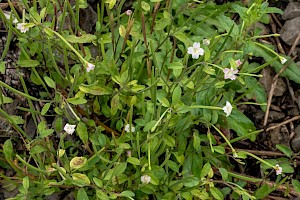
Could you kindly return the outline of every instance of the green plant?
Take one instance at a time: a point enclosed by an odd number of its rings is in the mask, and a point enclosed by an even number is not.
[[[260,20],[265,20],[268,13],[282,13],[277,9],[269,7],[267,2],[251,1],[246,5],[239,3],[230,3],[219,6],[210,1],[201,2],[176,0],[172,1],[133,1],[132,13],[122,11],[125,1],[108,0],[97,5],[97,22],[93,33],[85,33],[79,25],[79,11],[88,7],[87,1],[77,1],[73,6],[67,1],[35,1],[31,4],[24,0],[25,9],[21,21],[11,4],[12,14],[18,18],[19,23],[14,25],[12,15],[7,19],[1,10],[0,14],[10,36],[14,34],[18,39],[17,44],[21,52],[15,68],[19,69],[26,68],[26,73],[30,73],[30,80],[39,90],[38,94],[30,93],[21,76],[23,91],[19,91],[0,81],[1,86],[25,98],[29,106],[20,110],[29,111],[37,129],[36,135],[32,138],[19,126],[15,116],[9,116],[1,107],[0,112],[20,134],[25,150],[20,152],[13,148],[12,142],[18,138],[5,140],[1,153],[6,161],[3,165],[4,169],[12,168],[16,173],[16,181],[1,174],[2,183],[12,190],[18,186],[19,194],[14,199],[41,199],[56,192],[66,191],[74,191],[77,199],[224,199],[227,194],[234,198],[253,199],[261,197],[274,189],[264,185],[253,194],[246,190],[246,181],[260,183],[263,179],[250,177],[236,173],[232,161],[242,163],[244,158],[249,156],[261,161],[263,173],[277,173],[276,186],[288,181],[287,176],[281,176],[281,170],[285,173],[294,173],[289,161],[271,160],[264,160],[248,152],[236,151],[232,144],[237,141],[248,139],[254,142],[257,134],[263,131],[256,128],[249,118],[237,109],[238,104],[255,104],[260,106],[263,111],[266,107],[266,95],[256,78],[262,76],[257,73],[268,65],[272,65],[277,71],[288,58],[279,55],[270,48],[257,42],[257,38],[278,36],[278,34],[262,36],[259,30],[251,30],[253,24]],[[299,83],[298,76],[300,72],[293,62],[284,75]],[[249,62],[253,56],[263,57],[267,63]],[[239,24],[230,18],[233,12],[241,18]],[[224,131],[236,133],[236,138],[230,140]],[[0,104],[10,103],[2,92]],[[298,187],[299,183],[293,180],[293,185]],[[5,50],[2,56],[2,68],[5,55]],[[249,102],[241,101],[246,96]],[[14,41],[9,37],[8,44]],[[41,110],[35,105],[42,105]]]

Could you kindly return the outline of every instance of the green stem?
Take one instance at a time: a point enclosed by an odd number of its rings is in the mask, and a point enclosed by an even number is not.
[[[25,165],[29,168],[42,173],[46,174],[50,173],[48,171],[44,170],[42,170],[31,165],[24,160],[18,155],[15,156]]]
[[[212,128],[213,126],[215,130],[222,136],[225,141],[229,146],[232,150],[233,155],[237,154],[236,153],[235,149],[233,148],[230,142],[227,138],[215,125],[211,124],[212,126]]]
[[[45,27],[43,28],[47,31],[44,32],[51,32],[53,33],[58,37],[73,51],[84,64],[87,64],[87,62],[82,56],[68,41],[61,35],[55,31],[54,31],[51,29],[47,27]]]

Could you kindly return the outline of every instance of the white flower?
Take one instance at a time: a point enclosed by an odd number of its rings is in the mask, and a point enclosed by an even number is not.
[[[67,123],[64,127],[64,132],[65,130],[68,134],[72,135],[74,133],[76,125],[72,125]]]
[[[133,13],[132,12],[131,10],[128,10],[124,13],[127,13],[125,14],[129,16]]]
[[[276,175],[278,175],[282,174],[282,167],[281,167],[277,164],[275,165]]]
[[[131,157],[132,155],[132,153],[129,149],[127,152],[126,150],[127,157]]]
[[[203,39],[202,43],[207,46],[210,44],[210,40],[208,39]]]
[[[148,175],[145,175],[141,176],[141,182],[146,184],[150,183],[151,179],[152,178]]]
[[[227,79],[235,80],[236,79],[236,75],[238,72],[238,70],[235,70],[231,67],[230,69],[228,68],[223,69],[224,74],[224,78]]]
[[[201,47],[200,49],[200,44],[199,42],[195,42],[192,47],[188,47],[188,49],[187,53],[192,55],[193,60],[194,59],[198,59],[200,55],[204,55],[204,51]]]
[[[135,127],[133,125],[127,124],[126,124],[124,128],[125,131],[128,132],[135,132]],[[131,129],[130,130],[130,128],[131,128]]]
[[[232,105],[229,103],[231,102],[226,101],[226,105],[222,108],[225,113],[226,113],[226,117],[227,117],[231,114],[233,106],[232,108]]]
[[[4,12],[4,14],[6,18],[6,19],[10,20],[10,18],[11,14],[6,12]],[[18,23],[18,21],[13,15],[13,23]]]
[[[20,31],[20,32],[25,33],[30,29],[27,27],[26,28],[27,23],[18,23],[17,25],[17,29],[21,30]]]
[[[279,59],[280,57],[281,64],[285,64],[287,60],[286,58],[280,56]]]
[[[237,67],[238,67],[243,63],[239,60],[241,59],[239,59],[235,61]]]
[[[95,66],[95,65],[91,63],[87,63],[87,66],[86,71],[89,72],[92,70],[94,70]]]
[[[233,152],[233,156],[234,158],[238,158],[238,154],[235,152]]]

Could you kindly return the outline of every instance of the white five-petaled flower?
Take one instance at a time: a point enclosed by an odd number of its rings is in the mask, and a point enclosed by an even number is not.
[[[128,132],[135,132],[135,127],[133,125],[127,124],[126,124],[124,128],[125,131]]]
[[[228,68],[223,69],[224,74],[224,78],[227,79],[235,80],[236,79],[236,75],[238,72],[238,70],[235,70],[231,67],[230,69]]]
[[[129,16],[133,13],[132,12],[131,10],[128,10],[124,13],[127,13],[125,14]]]
[[[141,176],[141,182],[146,184],[150,183],[151,179],[152,178],[148,175],[145,175]]]
[[[208,39],[203,39],[202,43],[207,46],[210,44],[210,40]]]
[[[239,67],[242,63],[240,60],[240,59],[236,60],[235,59],[236,66]]]
[[[226,105],[222,108],[225,113],[226,113],[226,117],[227,117],[231,114],[233,106],[232,108],[232,106],[230,102],[226,101]]]
[[[281,57],[279,57],[282,64],[285,64],[287,60],[286,58],[279,56]]]
[[[282,167],[280,167],[277,163],[275,166],[276,175],[278,175],[282,174]]]
[[[87,63],[86,71],[89,72],[92,70],[94,70],[95,66],[95,65],[91,63]]]
[[[198,42],[194,42],[192,47],[188,47],[188,49],[187,53],[192,55],[193,60],[194,59],[198,59],[200,55],[202,55],[200,56],[204,55],[204,51],[201,47],[200,49],[200,43]]]
[[[76,125],[72,125],[67,123],[64,127],[64,132],[65,130],[68,134],[72,135],[74,133]]]
[[[27,23],[18,23],[17,25],[17,29],[21,30],[20,31],[20,32],[25,33],[30,29],[27,27],[26,28]]]

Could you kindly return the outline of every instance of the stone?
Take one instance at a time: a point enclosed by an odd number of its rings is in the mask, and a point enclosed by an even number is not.
[[[263,77],[259,79],[260,84],[262,85],[267,93],[269,93],[270,90],[272,85],[274,76],[274,72],[271,68],[267,67],[268,68],[264,68],[261,72],[263,76]],[[278,79],[275,90],[274,91],[273,96],[277,97],[282,96],[283,96],[287,89],[286,83],[284,82],[282,78],[278,78]]]
[[[290,2],[285,9],[282,17],[284,20],[293,19],[291,18],[299,17],[300,15],[300,3],[298,2]]]
[[[291,45],[293,44],[297,37],[300,32],[300,25],[299,27],[300,21],[300,17],[297,17],[290,20],[287,20],[280,31],[281,38],[286,44]],[[300,39],[297,44],[297,45],[300,44]]]
[[[298,152],[300,151],[300,125],[298,125],[295,129],[295,134],[293,138],[291,139],[290,144],[291,147],[293,151],[297,153]]]

